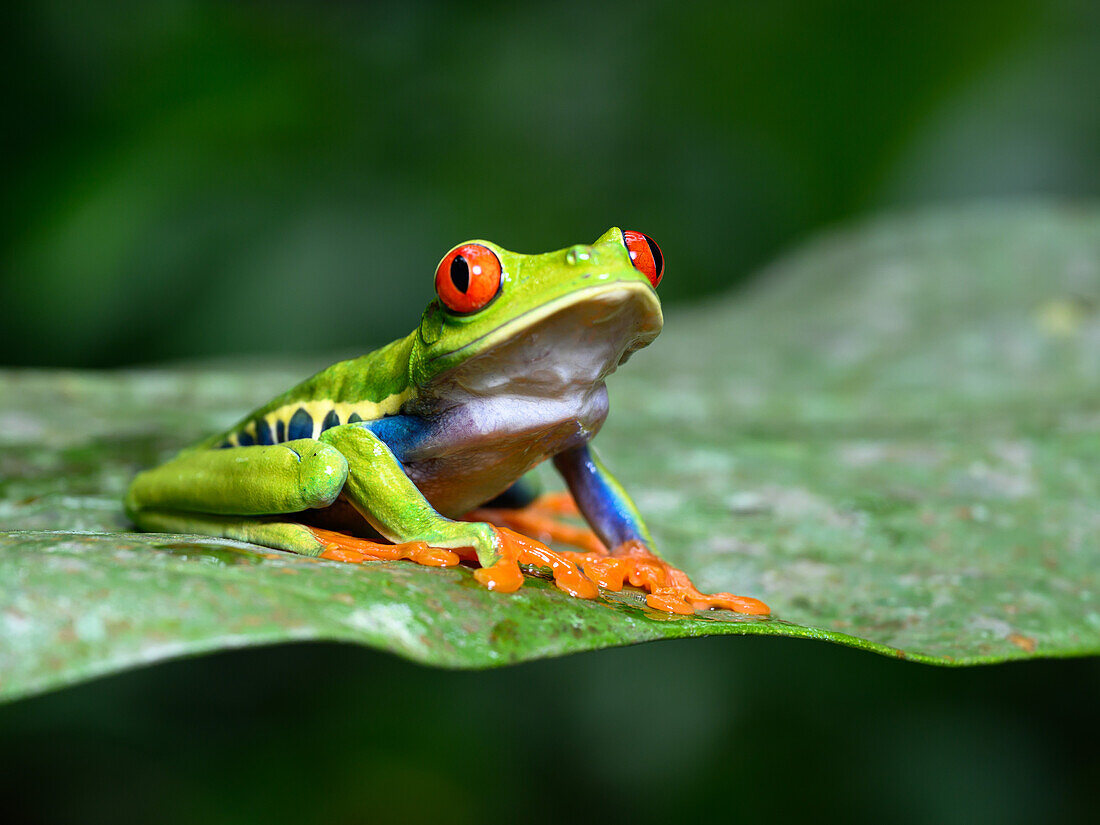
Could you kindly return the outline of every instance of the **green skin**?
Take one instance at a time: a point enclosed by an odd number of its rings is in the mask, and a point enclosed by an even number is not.
[[[646,276],[634,268],[620,229],[611,228],[594,243],[536,255],[516,254],[487,241],[473,241],[494,251],[501,262],[501,291],[478,312],[459,316],[433,300],[414,333],[366,355],[331,366],[257,410],[226,432],[212,437],[133,479],[125,500],[128,515],[143,530],[221,536],[314,556],[325,548],[292,514],[308,513],[310,522],[346,526],[349,519],[393,542],[421,541],[443,548],[473,547],[482,566],[494,565],[501,553],[499,533],[488,524],[458,520],[463,514],[511,489],[515,501],[532,498],[525,474],[546,458],[553,459],[594,531],[612,548],[637,539],[653,550],[652,538],[629,498],[587,446],[607,414],[605,377],[632,353],[654,339],[662,326],[660,303]],[[312,415],[312,437],[258,445],[257,422],[284,422],[300,407]],[[333,410],[341,423],[322,429],[321,418]]]

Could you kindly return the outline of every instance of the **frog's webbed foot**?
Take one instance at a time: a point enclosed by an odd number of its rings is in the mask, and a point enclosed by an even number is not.
[[[523,564],[551,569],[556,586],[575,597],[591,599],[598,597],[598,587],[584,575],[570,556],[575,554],[555,552],[540,542],[506,527],[495,527],[501,540],[501,558],[493,565],[475,570],[474,577],[489,589],[510,592],[517,590],[523,583],[523,574],[518,565]]]
[[[686,573],[655,555],[640,541],[630,541],[616,548],[613,554],[569,553],[562,554],[578,564],[588,577],[604,589],[618,592],[627,584],[647,590],[646,604],[653,609],[689,616],[696,611],[719,608],[749,615],[768,615],[771,611],[766,604],[756,599],[726,593],[704,594],[695,587]]]
[[[524,580],[519,564],[550,568],[557,586],[574,597],[592,599],[598,595],[598,587],[581,572],[576,563],[553,551],[540,542],[505,528],[494,527],[500,546],[500,557],[495,564],[474,571],[474,577],[489,590],[513,592],[521,587]],[[351,563],[360,563],[376,560],[408,560],[426,566],[451,567],[463,560],[476,562],[477,556],[473,547],[439,548],[422,541],[390,544],[362,539],[342,533],[314,527],[307,528],[324,547],[319,558]]]
[[[656,556],[640,541],[627,542],[610,553],[593,531],[562,521],[560,517],[579,517],[579,512],[573,496],[564,492],[544,494],[523,509],[485,508],[474,511],[468,517],[532,536],[545,543],[557,542],[579,548],[583,552],[559,551],[558,556],[580,567],[588,578],[606,590],[618,592],[627,584],[647,590],[646,603],[653,609],[684,615],[700,610],[719,608],[750,615],[768,615],[771,609],[761,601],[728,593],[704,594],[695,587],[686,573]]]
[[[460,554],[450,549],[433,547],[426,543],[419,541],[393,544],[366,540],[343,533],[315,527],[306,527],[324,547],[319,557],[325,559],[353,563],[360,563],[371,560],[395,560],[406,559],[425,566],[448,567],[457,565],[460,561]]]

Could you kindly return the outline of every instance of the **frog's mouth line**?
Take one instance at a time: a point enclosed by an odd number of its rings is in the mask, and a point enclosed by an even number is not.
[[[442,360],[461,355],[473,348],[485,350],[491,349],[514,338],[525,329],[533,328],[546,319],[570,307],[585,303],[605,303],[612,307],[623,304],[632,298],[641,299],[647,304],[649,312],[645,316],[647,323],[638,328],[633,340],[625,347],[622,362],[632,353],[646,346],[656,338],[663,326],[663,315],[659,301],[651,288],[643,284],[625,281],[599,285],[567,294],[523,313],[502,326],[487,333],[454,350],[433,356],[425,362],[431,366]]]

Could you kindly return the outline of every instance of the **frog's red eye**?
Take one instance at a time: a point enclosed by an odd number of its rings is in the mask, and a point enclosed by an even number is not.
[[[445,306],[453,312],[463,314],[475,312],[487,305],[498,293],[501,282],[501,266],[499,260],[492,250],[479,244],[465,244],[451,251],[439,264],[435,278],[436,293]]]
[[[634,267],[647,276],[655,289],[663,278],[664,261],[662,253],[656,242],[651,238],[643,233],[624,229],[623,234],[624,240]]]

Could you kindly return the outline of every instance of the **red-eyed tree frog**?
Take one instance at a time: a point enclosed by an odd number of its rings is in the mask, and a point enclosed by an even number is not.
[[[440,567],[476,560],[475,578],[490,589],[512,592],[524,582],[519,563],[551,568],[558,586],[577,597],[596,598],[599,586],[618,591],[626,582],[644,588],[651,608],[685,614],[715,606],[756,615],[769,613],[763,602],[729,594],[702,595],[685,575],[656,556],[653,539],[630,498],[589,446],[609,413],[605,377],[659,334],[664,320],[657,291],[665,264],[658,245],[644,233],[611,228],[595,241],[544,254],[521,255],[484,240],[465,241],[445,254],[435,273],[435,295],[414,333],[365,355],[332,365],[255,411],[226,431],[187,449],[163,465],[137,475],[126,495],[127,514],[143,530],[225,537],[308,555],[353,562],[397,558]],[[541,497],[526,475],[547,458],[552,460],[572,495]],[[581,530],[551,517],[578,510],[592,531]],[[542,541],[573,543],[582,551],[551,551]]]

